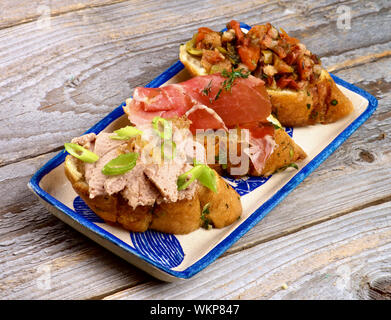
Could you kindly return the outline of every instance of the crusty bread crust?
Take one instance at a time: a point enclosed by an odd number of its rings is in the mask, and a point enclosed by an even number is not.
[[[319,123],[325,124],[334,122],[350,114],[353,110],[353,104],[341,91],[337,86],[327,71],[323,69],[320,78],[316,85],[320,86],[325,82],[325,87],[329,87],[330,92],[327,96],[327,100],[319,101],[317,106],[314,100],[313,93],[309,90],[302,90],[298,91],[288,90],[279,90],[267,89],[272,105],[272,110],[282,125],[292,127],[304,126]],[[334,100],[338,103],[335,105],[329,103]]]
[[[65,160],[64,165],[65,173],[71,183],[73,188],[77,194],[81,197],[91,210],[104,220],[111,223],[117,223],[121,225],[126,229],[136,232],[142,232],[147,230],[152,218],[152,211],[150,207],[144,207],[140,206],[133,210],[121,197],[108,195],[102,196],[98,196],[92,199],[89,196],[89,187],[85,180],[82,172],[80,172],[80,163],[81,161],[72,156],[68,155]]]
[[[298,90],[300,91],[288,90],[274,89],[266,88],[271,100],[273,112],[283,126],[295,127],[298,126],[304,126],[319,123],[325,124],[334,122],[350,114],[353,110],[352,102],[345,96],[337,86],[327,71],[323,69],[317,85],[321,85],[324,82],[329,82],[328,86],[330,89],[329,95],[327,95],[327,101],[319,101],[318,106],[314,103],[314,97],[310,90]],[[201,64],[201,58],[189,54],[186,50],[185,45],[180,45],[179,56],[180,60],[185,66],[192,76],[198,76],[208,74]],[[333,100],[337,101],[336,105],[329,104]]]
[[[185,67],[193,77],[204,75],[208,74],[206,70],[202,67],[201,63],[201,59],[195,56],[190,55],[186,50],[186,46],[184,44],[180,46],[179,53],[179,58],[182,63],[183,63]]]
[[[108,223],[121,225],[124,229],[136,232],[143,232],[150,229],[167,233],[178,234],[187,234],[199,228],[203,223],[202,214],[202,210],[207,203],[199,200],[199,192],[204,192],[214,193],[208,189],[205,191],[203,187],[199,187],[194,198],[190,200],[185,199],[174,203],[163,203],[154,207],[148,206],[138,206],[134,211],[121,196],[116,194],[112,195],[98,196],[92,199],[89,196],[89,187],[84,177],[83,166],[81,161],[70,155],[65,158],[64,167],[65,173],[72,186],[75,191],[85,202],[91,210]],[[213,203],[219,201],[219,199],[231,199],[232,209],[225,208],[224,214],[216,210],[216,218],[211,222],[217,229],[228,225],[225,219],[225,215],[231,216],[229,224],[237,220],[241,216],[242,209],[239,195],[233,189],[223,188],[219,187],[223,180],[218,174],[218,191],[210,205],[219,208]]]
[[[272,153],[267,160],[265,166],[260,174],[252,167],[250,171],[250,175],[260,176],[268,176],[292,163],[295,163],[302,160],[306,158],[306,154],[301,147],[297,145],[284,129],[280,128],[280,129],[275,130],[274,139],[276,144],[275,148]]]

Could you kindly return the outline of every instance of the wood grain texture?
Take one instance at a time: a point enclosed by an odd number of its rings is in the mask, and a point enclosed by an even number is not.
[[[223,6],[221,2],[193,2],[165,2],[161,3],[158,11],[154,10],[155,2],[125,2],[103,7],[92,8],[52,17],[50,27],[41,29],[31,23],[0,30],[0,166],[55,150],[72,137],[80,134],[121,103],[130,95],[134,87],[144,85],[178,59],[178,45],[188,39],[198,26],[205,25],[219,30],[232,17],[254,24],[269,20],[298,36],[311,48],[315,48],[320,56],[342,51],[342,59],[346,58],[345,49],[336,51],[347,46],[352,50],[362,48],[363,35],[353,30],[369,30],[365,38],[365,47],[379,43],[379,38],[368,36],[377,32],[379,19],[389,20],[389,2],[381,2],[375,7],[366,7],[359,1],[350,2],[352,9],[360,13],[354,19],[354,28],[343,33],[336,30],[335,1],[308,2],[305,8],[284,1],[283,7],[276,2],[238,2]],[[14,133],[10,141],[9,132],[16,120],[25,130]],[[381,40],[390,46],[386,33]],[[368,49],[366,54],[375,53]]]
[[[219,30],[231,17],[252,24],[270,21],[300,37],[308,47],[323,56],[324,65],[341,77],[369,91],[379,99],[379,108],[368,121],[261,222],[228,250],[224,257],[188,282],[200,288],[199,297],[205,295],[211,282],[219,289],[215,295],[224,298],[329,298],[385,298],[388,291],[390,247],[379,227],[382,220],[388,233],[391,193],[389,183],[391,176],[391,98],[390,94],[391,42],[389,33],[379,33],[379,22],[385,29],[390,28],[390,1],[309,1],[304,5],[289,1],[235,1],[231,4],[221,1],[173,1],[158,3],[151,1],[127,1],[110,5],[102,0],[92,7],[73,7],[74,1],[50,2],[61,7],[50,19],[50,28],[37,28],[36,18],[14,14],[15,21],[23,21],[0,31],[0,188],[1,192],[0,229],[0,298],[65,299],[148,297],[167,298],[183,293],[183,298],[196,296],[187,281],[174,287],[156,281],[81,235],[49,214],[25,187],[32,174],[58,151],[64,142],[85,131],[130,95],[134,87],[145,84],[177,60],[177,49],[201,24]],[[282,276],[277,277],[273,270],[284,270],[280,254],[268,256],[262,252],[276,244],[281,245],[288,240],[284,253],[294,252],[303,243],[313,245],[314,255],[324,262],[312,267],[305,264],[306,275],[296,273],[292,278],[283,280],[288,283],[288,290],[280,291]],[[342,281],[340,275],[346,272],[344,259],[334,254],[340,264],[322,260],[323,248],[339,248],[338,244],[324,234],[329,227],[341,241],[341,248],[352,248],[350,270],[355,270],[354,285],[338,291],[328,279],[332,273],[334,281]],[[241,271],[235,270],[233,281],[225,284],[223,272],[227,260],[239,269],[241,261],[252,261],[254,268],[240,283]],[[336,29],[336,10],[339,5],[348,5],[353,12],[352,29],[343,31]],[[362,230],[362,238],[348,228],[346,220]],[[268,266],[261,275],[256,269],[256,263],[263,268],[262,259],[267,259]],[[350,232],[353,245],[344,247],[351,240],[342,238],[344,229]],[[360,251],[355,250],[365,239],[372,245]],[[296,260],[290,255],[291,266],[299,266],[304,254]],[[361,222],[366,213],[369,218],[367,225]],[[234,296],[235,289],[243,294]],[[316,286],[322,288],[316,296]],[[22,7],[26,1],[19,0]]]
[[[124,262],[51,216],[35,199],[25,186],[32,173],[54,154],[50,154],[8,165],[0,168],[0,189],[5,192],[2,201],[6,205],[0,212],[1,223],[0,238],[4,254],[21,253],[5,264],[0,265],[1,270],[7,270],[2,281],[4,291],[0,291],[0,296],[18,298],[26,297],[37,298],[54,298],[58,297],[87,298],[103,296],[114,287],[119,288],[127,288],[150,278]],[[289,196],[264,219],[233,246],[226,254],[240,251],[310,226],[333,217],[352,211],[358,206],[381,200],[390,196],[389,180],[390,176],[390,142],[391,130],[389,122],[384,120],[384,116],[390,109],[390,96],[385,92],[380,101],[380,106],[375,115],[367,122]],[[50,269],[53,283],[50,290],[35,290],[42,266],[50,266],[54,264],[56,268]],[[68,284],[70,275],[80,284],[94,282],[94,287],[86,291],[78,290]],[[75,274],[67,266],[68,259],[72,261]],[[103,280],[108,275],[112,276],[111,284]],[[347,182],[347,176],[358,177]],[[91,265],[100,272],[91,272]],[[89,273],[88,279],[83,278],[85,273]],[[385,150],[384,155],[376,150]],[[49,243],[46,238],[54,240]],[[14,294],[9,294],[11,288]],[[384,66],[378,67],[385,70]]]
[[[391,202],[352,213],[348,216],[343,216],[285,237],[277,239],[220,259],[200,274],[180,285],[180,291],[177,284],[158,283],[154,281],[108,296],[107,299],[238,299],[358,299],[368,295],[368,285],[378,280],[391,276],[390,264],[391,260]],[[288,289],[282,289],[285,283]]]
[[[3,0],[0,4],[0,10],[1,16],[0,25],[0,29],[7,28],[17,25],[34,21],[38,21],[38,24],[43,24],[52,17],[70,12],[82,10],[87,8],[91,8],[109,5],[115,3],[126,1],[127,0],[69,0],[65,1],[57,0],[41,0],[37,1],[17,0]]]

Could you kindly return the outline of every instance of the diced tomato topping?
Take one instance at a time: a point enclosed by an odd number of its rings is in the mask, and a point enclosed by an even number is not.
[[[271,86],[273,83],[273,77],[269,76],[265,79],[265,81],[267,85],[267,86]]]
[[[257,46],[252,45],[248,46],[239,46],[238,49],[238,53],[240,57],[242,62],[247,66],[250,71],[252,71],[256,69],[258,61],[260,57],[260,48]]]
[[[244,39],[244,35],[240,27],[240,23],[239,22],[235,20],[232,20],[228,23],[227,28],[229,29],[233,29],[235,32],[236,37],[239,44],[242,43],[243,39]]]

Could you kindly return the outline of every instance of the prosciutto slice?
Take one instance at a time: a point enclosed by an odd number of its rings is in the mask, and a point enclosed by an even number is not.
[[[134,91],[133,99],[128,102],[125,109],[130,121],[137,126],[150,123],[154,117],[158,116],[166,119],[185,115],[192,121],[190,129],[194,134],[196,129],[226,129],[238,127],[245,128],[250,131],[250,158],[258,172],[261,172],[268,157],[272,153],[274,145],[273,137],[274,133],[273,127],[265,131],[263,124],[268,123],[267,118],[271,112],[271,103],[262,80],[250,75],[246,78],[236,78],[228,89],[223,83],[228,79],[219,74],[199,76],[178,84],[170,84],[160,88],[149,88],[137,87]]]

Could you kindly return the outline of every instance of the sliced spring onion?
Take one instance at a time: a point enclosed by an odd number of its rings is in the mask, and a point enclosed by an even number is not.
[[[210,213],[209,206],[210,208],[210,204],[209,202],[205,204],[202,210],[202,214],[201,212],[202,215],[208,214]]]
[[[134,136],[141,135],[143,132],[132,126],[126,126],[113,132],[117,135],[114,135],[110,136],[110,139],[117,140],[127,140]]]
[[[161,145],[161,155],[163,159],[174,159],[176,155],[176,144],[174,141],[170,140],[165,140]],[[169,149],[169,155],[167,155],[165,151],[166,151],[166,143],[170,144],[173,147],[168,147]]]
[[[201,214],[202,226],[203,228],[207,229],[211,229],[213,226],[208,216],[210,212],[209,207],[210,207],[210,203],[206,203],[202,210]]]
[[[267,119],[270,123],[271,122],[276,130],[281,129],[282,127],[281,123],[271,114],[270,114]]]
[[[103,167],[102,172],[105,175],[119,175],[127,172],[134,168],[136,164],[138,157],[138,153],[131,153],[133,152],[129,153],[122,154],[116,158],[110,161]]]
[[[217,180],[216,176],[214,172],[211,168],[204,164],[196,164],[192,169],[179,176],[177,182],[177,186],[179,191],[185,189],[192,183],[197,179],[200,183],[214,192],[217,193]]]
[[[157,116],[153,118],[152,123],[153,128],[162,139],[168,140],[172,138],[172,125],[170,121],[168,121],[165,119]]]
[[[295,163],[291,163],[286,166],[288,169],[288,167],[292,167],[296,169],[297,171],[299,169],[298,165]]]
[[[295,163],[291,163],[289,164],[284,166],[276,170],[275,173],[281,172],[291,167],[296,169],[297,170],[299,169],[298,165]]]
[[[98,155],[83,147],[78,144],[72,143],[65,143],[64,145],[65,149],[68,153],[84,162],[92,163],[97,161],[100,157]]]

